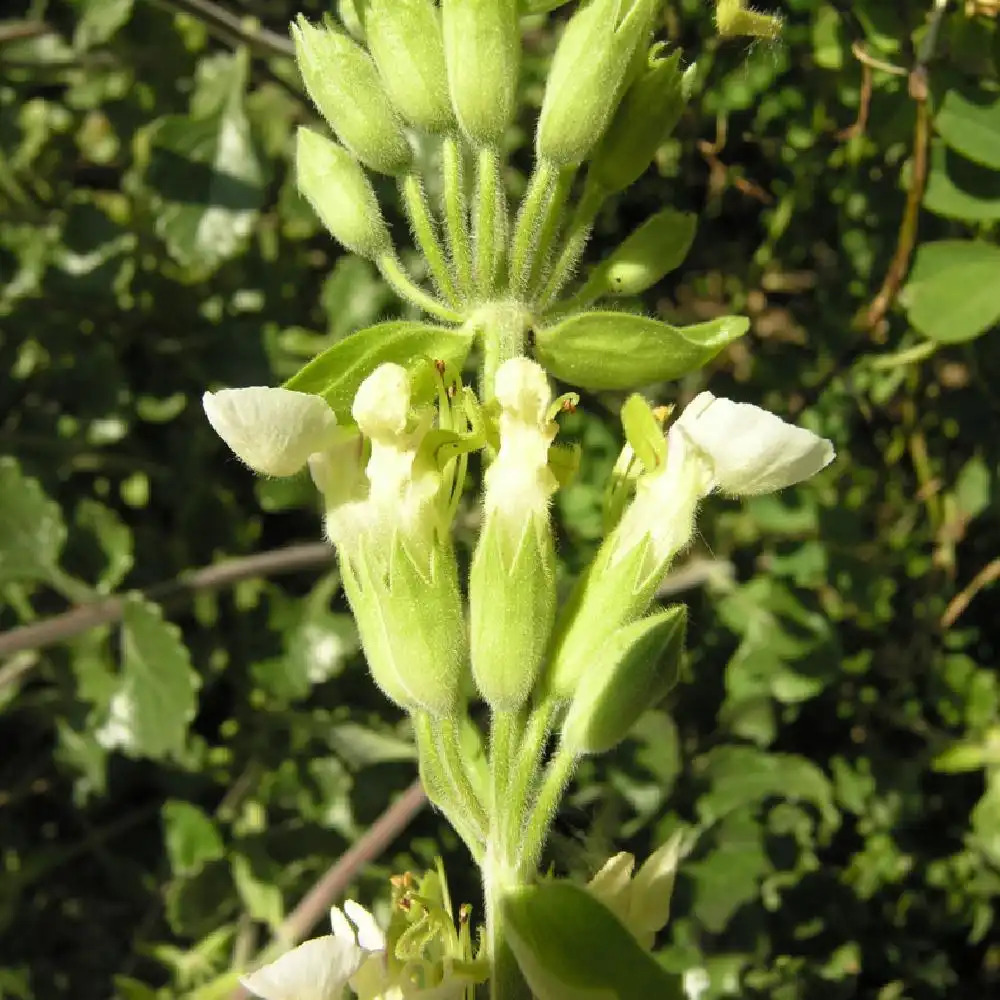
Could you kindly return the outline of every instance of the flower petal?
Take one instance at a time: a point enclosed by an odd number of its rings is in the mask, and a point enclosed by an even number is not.
[[[702,393],[687,407],[675,426],[711,463],[716,487],[729,494],[748,495],[773,492],[813,476],[833,460],[835,453],[831,442],[807,430],[787,423],[767,410]]]
[[[344,910],[347,916],[356,927],[358,932],[357,940],[359,945],[367,951],[374,952],[384,951],[386,946],[385,936],[370,912],[353,900],[349,899],[344,902]]]
[[[241,979],[243,987],[265,1000],[341,1000],[344,988],[365,957],[365,952],[349,941],[330,935],[307,941],[270,964]]]
[[[203,407],[213,428],[238,457],[255,471],[273,476],[289,476],[300,470],[311,454],[324,450],[336,436],[336,416],[320,396],[272,387],[248,387],[203,394]]]

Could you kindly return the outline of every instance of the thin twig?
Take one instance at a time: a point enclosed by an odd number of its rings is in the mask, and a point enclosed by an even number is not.
[[[302,899],[280,926],[271,944],[263,953],[271,961],[278,953],[300,942],[326,914],[335,900],[340,897],[364,867],[376,859],[409,824],[428,801],[418,780],[413,782],[401,796],[387,808],[362,837],[346,851]],[[230,1000],[244,1000],[251,995],[241,984],[230,995]]]
[[[879,326],[896,297],[909,268],[910,261],[916,243],[920,208],[927,184],[930,131],[930,114],[928,106],[928,63],[933,55],[940,25],[949,0],[934,0],[927,32],[921,45],[916,64],[908,75],[908,93],[916,105],[916,119],[914,131],[912,176],[903,217],[900,225],[896,249],[880,289],[867,309],[863,311],[860,324],[863,329],[874,330]]]
[[[949,629],[967,608],[975,596],[985,587],[1000,579],[1000,557],[993,560],[977,573],[971,582],[951,600],[941,618],[941,626],[945,629]]]
[[[162,6],[190,15],[201,21],[209,31],[226,41],[244,44],[258,55],[275,55],[293,58],[295,54],[294,45],[288,37],[257,24],[254,19],[240,16],[209,0],[153,0]]]
[[[142,592],[149,600],[163,601],[204,590],[225,587],[255,576],[273,576],[327,563],[333,558],[333,551],[327,543],[318,542],[300,544],[260,554],[227,560],[221,563],[184,573],[175,580],[159,583]],[[28,649],[40,649],[68,639],[92,628],[120,621],[124,613],[127,596],[116,595],[88,604],[79,606],[46,620],[19,627],[0,635],[0,658]],[[0,691],[5,679],[0,676]]]
[[[56,33],[54,28],[43,22],[25,20],[27,21],[15,21],[0,25],[0,45],[8,43],[28,40],[48,34]]]

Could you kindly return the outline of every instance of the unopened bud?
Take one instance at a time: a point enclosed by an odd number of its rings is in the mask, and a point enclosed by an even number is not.
[[[685,106],[679,50],[666,57],[662,55],[665,46],[659,42],[650,49],[645,66],[626,92],[595,152],[590,165],[590,173],[606,193],[616,193],[629,187],[642,175],[652,161],[658,148],[670,136]]]
[[[594,655],[581,677],[563,725],[562,744],[579,754],[605,753],[622,741],[645,710],[655,705],[676,683],[683,653],[686,624],[686,608],[681,604],[620,628]]]
[[[585,159],[604,133],[619,102],[637,50],[648,43],[655,14],[662,0],[590,0],[570,18],[557,47],[548,75],[536,140],[537,156],[561,166],[577,165]]]
[[[296,165],[298,187],[332,235],[350,251],[369,259],[376,259],[392,250],[391,240],[372,187],[361,166],[347,150],[308,128],[300,127],[297,133]]]
[[[317,27],[301,17],[292,27],[298,65],[306,88],[315,105],[338,137],[368,168],[385,174],[398,175],[410,167],[412,151],[402,125],[383,86],[374,63],[365,51],[344,33],[328,26]]]
[[[442,0],[443,34],[450,95],[455,114],[463,130],[474,142],[484,145],[498,145],[515,114],[521,48],[517,0]]]
[[[366,29],[368,46],[392,102],[409,124],[432,133],[444,132],[455,123],[449,96],[442,34],[438,12],[431,0],[369,0],[366,13]]]

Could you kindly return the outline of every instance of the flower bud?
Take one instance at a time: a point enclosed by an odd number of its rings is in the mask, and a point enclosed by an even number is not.
[[[307,90],[317,108],[344,145],[370,169],[395,176],[409,169],[412,158],[412,151],[402,125],[384,89],[373,61],[362,48],[345,34],[327,25],[316,27],[302,17],[292,27],[298,65]]]
[[[428,132],[437,133],[447,130],[455,123],[449,96],[442,33],[438,14],[432,0],[369,0],[365,22],[368,47],[393,105],[410,125]]]
[[[299,127],[296,138],[296,166],[298,187],[331,234],[350,251],[373,261],[392,250],[392,244],[373,189],[361,166],[347,150],[306,127]]]
[[[580,679],[562,728],[562,744],[579,754],[602,753],[613,748],[625,738],[642,713],[657,703],[676,682],[683,654],[686,625],[686,607],[675,605],[666,610],[622,627],[596,652]]]
[[[679,67],[680,49],[665,58],[662,54],[665,44],[657,43],[649,51],[645,66],[626,92],[592,158],[589,173],[607,194],[617,193],[631,186],[647,169],[660,145],[667,139],[677,123],[684,108],[683,77]]]
[[[442,0],[443,36],[451,101],[460,126],[472,141],[481,145],[498,145],[513,118],[516,108],[516,92],[520,63],[520,35],[517,0]]]
[[[469,587],[471,665],[478,690],[494,710],[514,711],[526,702],[540,668],[551,631],[555,607],[555,557],[548,511],[549,500],[558,483],[548,464],[549,448],[557,429],[549,414],[552,395],[543,370],[534,362],[518,356],[503,363],[496,373],[495,395],[501,407],[499,453],[485,474],[484,523],[471,566]]]
[[[605,131],[622,95],[636,51],[647,44],[660,0],[590,0],[570,18],[557,47],[548,75],[536,139],[537,156],[561,166],[577,165],[585,159]]]

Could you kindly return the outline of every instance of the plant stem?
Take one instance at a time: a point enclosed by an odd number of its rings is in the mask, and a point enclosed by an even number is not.
[[[471,252],[466,201],[464,185],[462,152],[457,139],[453,136],[446,136],[443,141],[442,150],[443,188],[445,229],[461,295],[470,296],[473,290]]]
[[[577,206],[569,226],[566,240],[541,291],[535,298],[536,306],[541,310],[546,309],[555,299],[577,265],[589,238],[593,224],[606,197],[603,191],[595,185],[588,184],[585,188],[581,199]]]
[[[450,777],[460,806],[471,823],[485,836],[488,826],[488,819],[482,802],[476,790],[472,784],[462,752],[458,730],[454,718],[442,718],[436,720],[436,727],[442,749],[445,766]]]
[[[401,191],[404,205],[416,243],[427,262],[433,278],[438,288],[450,305],[458,307],[460,300],[453,277],[444,253],[419,175],[409,172],[401,182]]]
[[[502,841],[512,849],[522,842],[527,810],[534,784],[547,744],[554,708],[552,702],[546,702],[531,711],[520,740],[520,744],[515,750],[506,791],[506,808],[503,822]]]
[[[491,968],[489,992],[490,1000],[530,1000],[531,995],[508,943],[503,919],[502,904],[504,894],[520,885],[515,870],[503,858],[495,853],[496,846],[490,843],[482,871],[485,899],[487,947],[491,962]]]
[[[485,841],[482,830],[476,828],[467,812],[460,803],[450,772],[443,759],[433,720],[427,713],[414,713],[413,723],[418,752],[420,778],[430,800],[445,816],[465,843],[477,865],[482,865]]]
[[[462,314],[441,302],[432,295],[422,289],[411,279],[395,256],[387,254],[378,259],[377,266],[383,277],[398,295],[426,313],[450,323],[460,323],[463,318]]]
[[[525,826],[518,868],[522,872],[536,872],[551,824],[562,796],[577,764],[577,756],[571,751],[560,745],[545,771],[537,797],[529,815]]]
[[[535,254],[528,285],[528,295],[529,299],[535,294],[549,273],[553,262],[551,258],[553,244],[561,227],[563,213],[576,171],[576,168],[564,168],[558,172],[550,201],[546,209],[539,231],[535,249]]]
[[[527,334],[533,322],[532,315],[517,302],[498,302],[488,307],[484,307],[474,319],[481,336],[483,352],[480,380],[480,399],[485,404],[494,398],[494,384],[496,371],[503,362],[524,353]]]
[[[555,194],[559,174],[558,167],[544,159],[537,166],[530,179],[518,214],[509,263],[509,277],[511,288],[515,296],[523,300],[527,293],[534,264],[539,236]]]
[[[480,149],[477,164],[477,185],[475,231],[475,282],[477,291],[483,299],[488,299],[495,293],[499,258],[503,248],[502,219],[502,191],[499,153],[494,147],[487,146]]]

